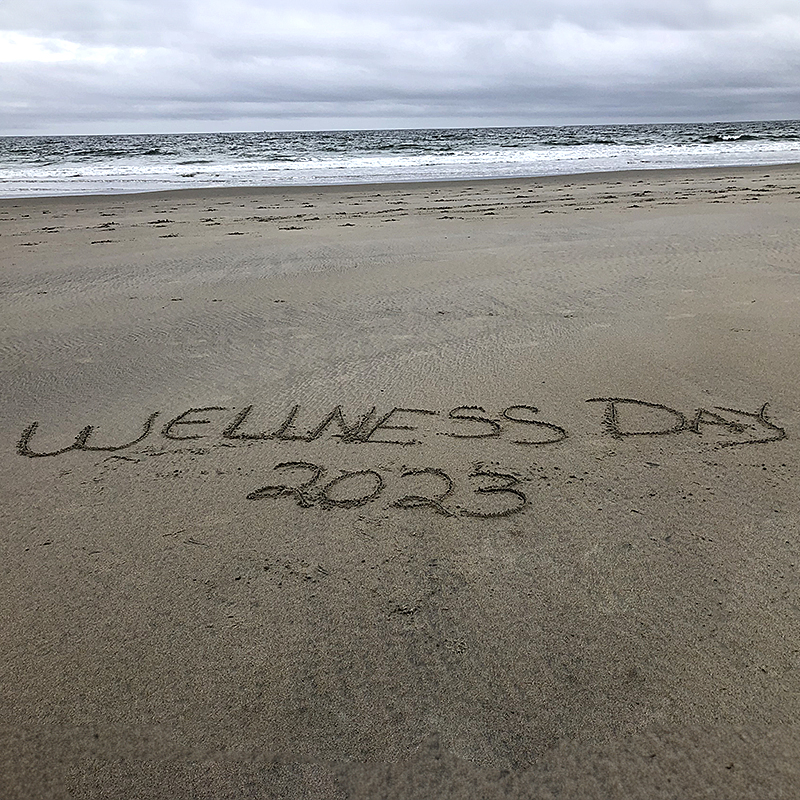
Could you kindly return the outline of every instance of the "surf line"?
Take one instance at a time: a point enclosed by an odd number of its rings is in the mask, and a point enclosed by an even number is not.
[[[246,425],[254,409],[253,404],[242,408],[217,435],[226,440],[257,441],[275,440],[282,441],[313,442],[327,431],[342,442],[407,446],[422,444],[421,440],[412,436],[414,432],[421,431],[419,417],[443,419],[451,429],[435,431],[436,434],[458,439],[481,439],[502,437],[510,430],[515,430],[510,443],[523,446],[540,446],[559,443],[569,437],[567,430],[561,426],[533,418],[540,410],[534,405],[513,405],[505,408],[495,417],[490,416],[482,406],[459,406],[452,409],[445,416],[437,411],[423,408],[395,407],[386,413],[378,414],[376,405],[356,418],[348,420],[341,405],[337,405],[314,426],[301,433],[297,425],[302,406],[295,404],[278,427],[271,431],[247,431]],[[71,444],[51,451],[33,450],[32,442],[40,424],[34,421],[24,430],[17,444],[17,453],[32,458],[56,456],[72,451],[113,452],[124,450],[142,442],[152,431],[160,412],[154,412],[147,417],[138,436],[124,443],[103,446],[92,443],[96,426],[89,425],[82,429]],[[188,409],[164,424],[160,431],[162,439],[177,441],[197,440],[209,437],[208,428],[201,427],[218,424],[207,415],[236,410],[228,407],[207,406]],[[528,438],[521,438],[520,429],[512,426],[527,426]],[[416,417],[416,424],[409,424]]]

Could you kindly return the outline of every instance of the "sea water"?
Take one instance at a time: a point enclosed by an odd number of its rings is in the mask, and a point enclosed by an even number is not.
[[[800,162],[800,121],[771,122],[381,130],[303,132],[0,137],[0,196],[127,193],[191,187],[312,185],[523,177],[623,170],[770,164]]]

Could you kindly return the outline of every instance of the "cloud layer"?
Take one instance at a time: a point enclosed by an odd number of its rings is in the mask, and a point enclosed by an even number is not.
[[[297,2],[191,0],[89,0],[80,4],[58,0],[6,0],[0,8],[0,133],[112,132],[569,123],[580,122],[791,118],[800,116],[800,4],[795,0],[673,0],[669,3],[640,0],[499,0],[495,3],[448,0]]]

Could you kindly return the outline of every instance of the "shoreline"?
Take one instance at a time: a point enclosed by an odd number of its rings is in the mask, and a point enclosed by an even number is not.
[[[0,257],[14,275],[36,270],[54,274],[85,265],[128,263],[132,251],[155,262],[197,255],[204,262],[203,251],[209,247],[249,260],[260,247],[276,247],[281,259],[288,258],[294,245],[329,241],[347,249],[349,238],[365,236],[372,247],[382,241],[390,226],[406,237],[418,222],[427,237],[450,234],[469,238],[469,227],[477,222],[490,231],[507,226],[518,237],[536,219],[538,228],[549,214],[558,220],[608,217],[609,224],[617,224],[623,217],[728,206],[734,214],[757,203],[793,202],[799,197],[800,163],[765,168],[755,167],[625,171],[536,178],[304,187],[225,187],[111,195],[85,195],[0,199]]]
[[[51,200],[61,198],[120,198],[132,196],[157,196],[175,193],[259,193],[267,191],[283,192],[367,190],[377,187],[392,188],[413,188],[459,186],[473,182],[484,184],[503,184],[513,182],[541,182],[554,183],[577,180],[590,184],[593,177],[601,181],[621,177],[662,176],[667,177],[684,173],[728,173],[737,175],[765,169],[790,170],[798,166],[800,162],[788,161],[757,165],[674,167],[586,172],[564,173],[535,176],[486,177],[398,181],[383,181],[364,183],[331,183],[292,185],[278,184],[231,186],[197,186],[137,191],[42,194],[29,194],[0,195],[0,204],[18,200]]]

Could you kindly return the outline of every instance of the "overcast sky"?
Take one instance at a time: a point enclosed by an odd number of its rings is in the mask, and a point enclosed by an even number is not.
[[[800,0],[323,0],[0,0],[0,133],[97,133],[560,124],[606,122],[790,119],[800,117]]]

